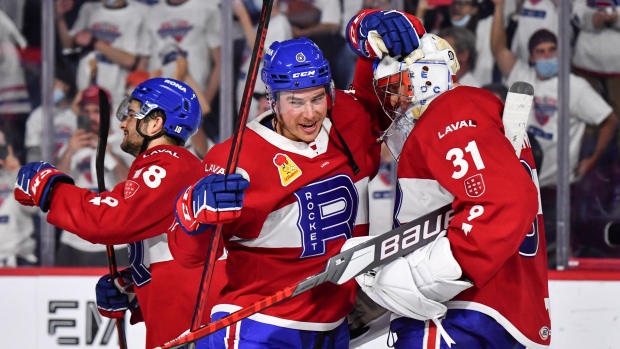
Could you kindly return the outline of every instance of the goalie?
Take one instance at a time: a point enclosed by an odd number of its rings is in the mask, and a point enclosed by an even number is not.
[[[382,39],[400,31],[399,24],[391,19],[398,11],[365,11],[361,12],[348,23],[347,34],[350,45],[359,55],[354,82],[358,98],[367,99],[376,94],[377,115],[384,131],[382,138],[399,164],[397,172],[397,192],[394,210],[394,224],[398,226],[447,204],[452,204],[453,214],[446,230],[424,231],[425,234],[438,236],[434,242],[405,257],[356,278],[363,291],[372,299],[393,313],[390,329],[397,334],[395,348],[448,348],[455,342],[457,348],[548,348],[550,341],[550,327],[545,242],[537,185],[537,175],[529,143],[526,138],[520,145],[520,158],[515,156],[515,149],[504,135],[501,101],[485,90],[457,85],[453,81],[459,65],[453,50],[446,41],[426,32],[417,18],[406,15],[420,36],[418,47],[401,55]],[[347,240],[344,250],[368,238],[363,237]]]

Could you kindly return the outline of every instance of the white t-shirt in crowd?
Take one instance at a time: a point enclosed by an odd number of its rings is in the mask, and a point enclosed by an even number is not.
[[[217,1],[190,0],[178,5],[171,5],[164,1],[153,7],[148,19],[147,24],[151,53],[149,61],[150,70],[162,68],[164,77],[171,77],[175,69],[175,52],[179,49],[187,53],[188,68],[189,73],[202,89],[206,88],[211,71],[212,60],[210,50],[214,48],[220,47],[221,33],[221,13]]]
[[[558,29],[558,13],[555,5],[552,0],[525,0],[519,18],[517,27],[515,31],[511,47],[511,51],[520,59],[524,61],[529,61],[529,56],[528,44],[532,34],[541,29],[547,29],[557,35]]]
[[[472,73],[468,71],[468,72],[462,75],[458,81],[458,83],[464,86],[479,87],[483,86],[477,81],[475,77]]]
[[[573,10],[573,19],[581,29],[580,33],[575,44],[573,60],[573,64],[577,67],[592,72],[619,76],[620,72],[620,61],[618,58],[620,55],[620,20],[617,20],[612,27],[599,29],[595,29],[592,22],[592,18],[597,10],[593,8],[588,7],[585,0],[575,0]],[[619,12],[616,6],[612,11]],[[611,98],[619,98],[615,96]]]
[[[493,82],[493,70],[495,61],[491,51],[490,40],[490,35],[493,18],[492,15],[480,20],[479,19],[476,29],[476,52],[477,54],[475,66],[472,72],[475,79],[482,85],[488,84]]]
[[[15,199],[13,193],[17,172],[10,172],[3,168],[0,169],[0,267],[16,267],[16,257],[22,257],[32,263],[37,261],[35,254],[36,243],[35,239],[31,236],[34,231],[33,217],[38,211],[38,207],[29,207],[20,205]]]
[[[31,111],[29,96],[25,82],[24,73],[21,66],[20,57],[17,51],[17,45],[27,46],[25,40],[20,33],[11,20],[4,12],[0,11],[0,46],[2,50],[0,54],[0,114],[27,113]]]
[[[553,186],[557,181],[558,129],[558,76],[545,80],[539,80],[536,76],[536,71],[525,62],[517,60],[507,80],[509,85],[516,81],[524,81],[530,83],[534,88],[534,105],[528,121],[528,131],[534,134],[543,151],[543,166],[538,172],[540,187]],[[580,147],[586,124],[598,125],[612,112],[611,108],[595,90],[590,86],[586,80],[571,73],[569,83],[570,88],[569,115],[569,146],[570,182],[576,181],[575,171],[578,165]]]
[[[53,147],[53,156],[57,159],[60,149],[66,146],[77,127],[77,117],[70,107],[61,109],[57,108],[53,108],[53,124],[54,130]],[[41,147],[41,143],[44,124],[42,107],[38,107],[29,116],[26,123],[25,144],[26,148],[37,147]],[[27,159],[30,161],[38,161],[43,159]]]
[[[87,147],[78,150],[71,158],[69,176],[75,181],[75,185],[79,187],[97,191],[97,177],[95,167],[96,149]],[[76,249],[86,252],[101,252],[105,251],[105,245],[94,244],[82,239],[76,235],[63,230],[61,234],[60,241]],[[108,140],[108,144],[114,154],[120,157],[129,169],[134,159],[133,156],[123,152],[120,147],[123,138],[123,134],[119,132],[114,132],[109,135]],[[116,159],[108,154],[105,158],[104,168],[105,167],[104,173],[106,189],[111,190],[121,181],[125,180],[125,178],[117,178],[113,170],[117,163]],[[117,245],[115,249],[123,249],[126,245]],[[61,157],[66,150],[67,145],[60,152]]]
[[[75,23],[72,28],[70,34],[74,35],[81,31],[86,29],[90,30],[96,39],[107,43],[115,48],[134,55],[149,56],[149,47],[144,25],[143,9],[147,6],[130,2],[125,7],[111,9],[98,2],[89,4],[86,8],[82,8]],[[126,77],[130,71],[114,63],[98,52],[94,52],[80,59],[77,74],[77,87],[81,90],[91,85],[90,81],[91,71],[89,63],[94,57],[97,62],[97,75],[96,84],[108,90],[112,97],[112,106],[118,106],[124,97]]]
[[[275,41],[282,42],[282,41],[292,39],[292,30],[287,18],[284,14],[280,13],[270,18],[269,29],[265,41],[264,47],[267,48]],[[251,55],[252,53],[248,47],[246,46],[243,53],[236,93],[237,95],[237,111],[240,106],[251,61]],[[261,59],[254,91],[256,93],[265,94],[266,88],[261,78],[261,72],[263,64]],[[253,99],[249,110],[248,121],[250,121],[256,117],[258,108],[257,100]]]

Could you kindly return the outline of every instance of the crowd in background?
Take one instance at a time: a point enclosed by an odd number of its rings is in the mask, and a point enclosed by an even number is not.
[[[53,133],[53,164],[76,180],[76,185],[96,190],[95,152],[99,122],[98,89],[106,90],[114,109],[133,88],[150,77],[171,77],[185,82],[198,92],[203,115],[203,129],[186,144],[198,157],[203,157],[211,146],[220,140],[218,123],[221,117],[237,118],[233,115],[220,115],[220,79],[232,79],[235,87],[235,110],[240,106],[262,0],[233,0],[233,57],[221,57],[222,18],[220,0],[55,0],[55,63],[53,130],[44,129],[41,102],[41,0],[0,1],[0,266],[38,265],[37,241],[40,218],[35,211],[18,205],[12,197],[15,175],[24,162],[42,160],[42,133]],[[530,82],[536,89],[534,111],[528,123],[528,133],[537,157],[543,211],[545,215],[550,267],[555,261],[558,110],[557,65],[558,0],[406,0],[404,10],[422,19],[427,31],[438,34],[453,46],[461,66],[456,78],[459,84],[486,88],[504,100],[510,83],[521,80]],[[620,103],[620,61],[615,58],[620,46],[620,26],[616,1],[572,0],[571,41],[572,67],[569,104],[571,184],[571,255],[578,257],[618,257],[620,250],[607,235],[611,223],[620,220],[620,169],[617,128]],[[331,66],[336,87],[346,89],[353,77],[356,57],[344,40],[347,21],[363,8],[391,8],[391,0],[275,0],[265,47],[276,41],[307,36],[321,48]],[[66,232],[57,231],[56,266],[102,266],[106,264],[104,247],[92,244]],[[392,197],[393,186],[390,168],[394,165],[386,154],[379,174],[370,184],[371,219],[377,219],[379,231],[389,229]],[[110,189],[126,176],[132,158],[120,150],[121,133],[113,116],[105,165],[106,186]],[[258,78],[249,119],[269,109],[263,83]],[[233,76],[221,76],[220,67],[224,60],[233,60]],[[127,264],[125,246],[117,246],[120,264]]]

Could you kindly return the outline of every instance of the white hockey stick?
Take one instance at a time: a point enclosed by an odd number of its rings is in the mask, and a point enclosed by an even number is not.
[[[519,158],[525,137],[527,121],[532,107],[533,101],[534,88],[527,82],[518,81],[511,84],[506,100],[502,118],[505,130],[505,136],[509,139],[515,150],[517,156]]]

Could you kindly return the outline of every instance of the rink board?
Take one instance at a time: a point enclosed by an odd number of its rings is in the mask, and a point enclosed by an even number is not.
[[[109,320],[99,316],[94,305],[95,299],[94,286],[101,275],[108,272],[104,269],[84,269],[43,268],[39,269],[0,269],[0,336],[3,348],[13,347],[39,349],[72,348],[117,348],[116,332]],[[552,331],[552,349],[599,349],[620,348],[620,272],[571,271],[563,272],[551,271],[550,276]],[[144,325],[128,326],[128,348],[133,349],[144,348]],[[366,349],[386,349],[385,336],[361,348]]]

